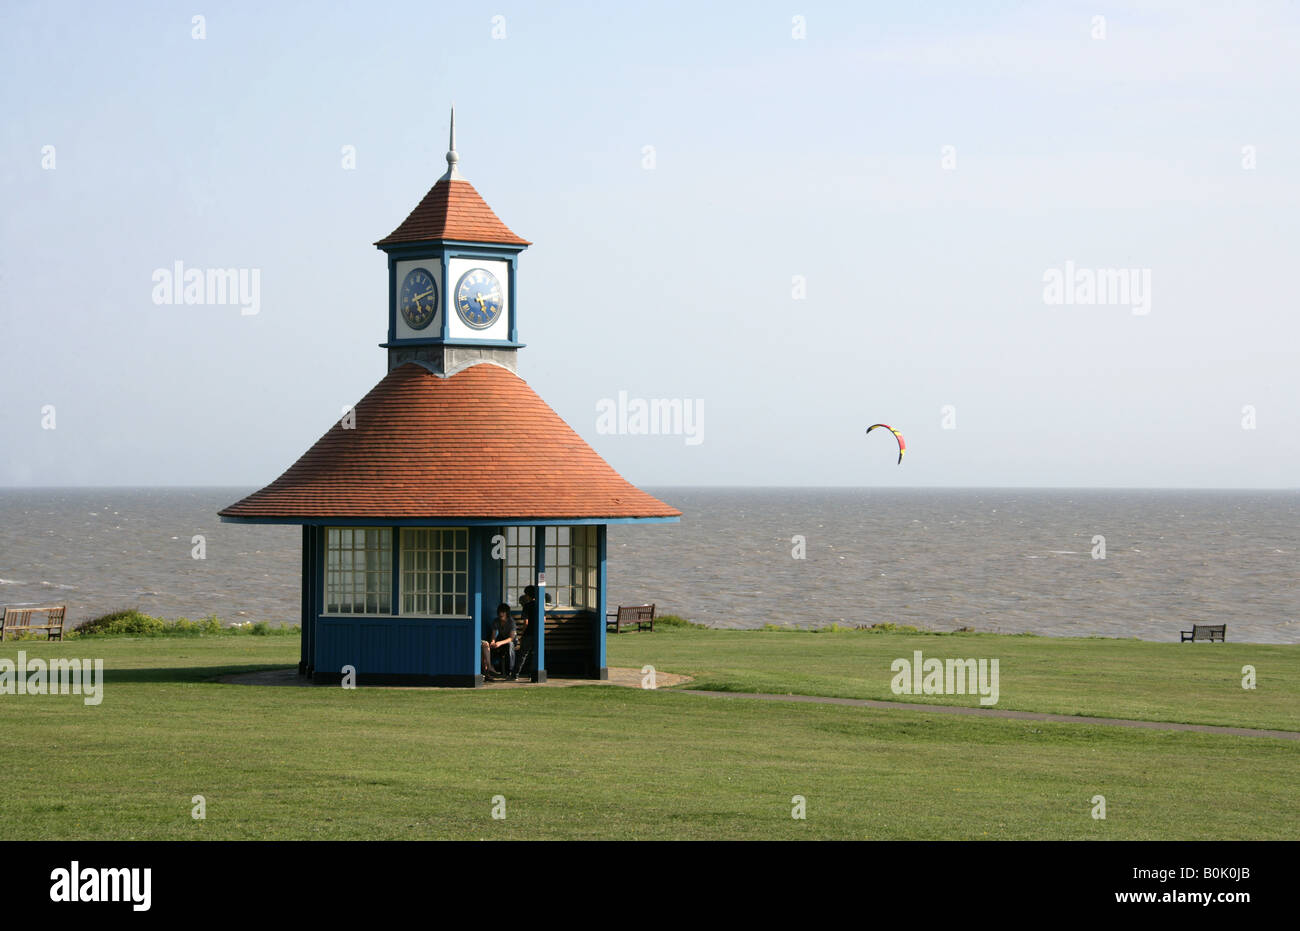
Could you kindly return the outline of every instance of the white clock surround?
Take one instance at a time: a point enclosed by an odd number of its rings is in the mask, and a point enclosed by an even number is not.
[[[509,263],[501,260],[472,257],[453,257],[448,260],[448,293],[444,305],[448,314],[448,339],[453,340],[492,340],[509,341],[510,290]],[[476,329],[465,324],[454,307],[455,293],[463,274],[475,268],[482,268],[492,273],[500,283],[502,294],[502,312],[490,326],[482,329]]]
[[[487,340],[508,342],[510,337],[511,295],[510,263],[504,260],[467,256],[450,257],[446,260],[447,274],[443,275],[443,260],[439,255],[424,258],[399,260],[394,263],[395,281],[393,298],[395,305],[391,310],[395,323],[394,335],[397,340],[418,339],[436,339],[442,336],[444,319],[448,320],[447,337],[449,341],[472,340],[478,341]],[[483,329],[472,328],[461,320],[454,307],[454,293],[462,275],[474,268],[482,268],[491,272],[500,283],[502,294],[502,312],[492,325]],[[438,311],[425,328],[417,330],[410,327],[401,313],[401,289],[406,275],[415,268],[425,268],[438,284]]]

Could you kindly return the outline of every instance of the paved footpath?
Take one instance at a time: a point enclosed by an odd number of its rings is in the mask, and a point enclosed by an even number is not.
[[[721,698],[829,704],[890,710],[898,710],[1061,723],[1089,724],[1253,737],[1267,737],[1300,741],[1300,732],[1166,722],[1077,716],[985,708],[865,700],[786,694],[745,693],[681,689],[673,689],[674,693]]]

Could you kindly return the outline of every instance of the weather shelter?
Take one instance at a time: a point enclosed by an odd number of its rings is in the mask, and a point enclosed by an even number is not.
[[[508,229],[458,171],[453,114],[448,169],[399,227],[375,244],[388,256],[388,374],[293,465],[269,485],[219,512],[223,521],[302,525],[301,674],[317,681],[338,681],[350,666],[359,684],[481,685],[480,642],[499,602],[518,608],[524,587],[535,583],[549,596],[539,633],[533,676],[606,677],[606,535],[608,524],[674,522],[681,512],[635,487],[618,474],[518,375],[518,255],[530,244]]]

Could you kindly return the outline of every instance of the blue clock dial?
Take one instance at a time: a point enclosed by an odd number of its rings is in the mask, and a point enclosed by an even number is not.
[[[436,279],[426,268],[414,268],[404,277],[399,296],[399,306],[403,317],[412,330],[421,330],[427,327],[436,315],[438,306],[438,289]]]
[[[457,288],[455,304],[460,319],[469,327],[480,330],[490,327],[501,315],[504,305],[504,301],[500,283],[493,273],[483,268],[474,268],[462,275]]]

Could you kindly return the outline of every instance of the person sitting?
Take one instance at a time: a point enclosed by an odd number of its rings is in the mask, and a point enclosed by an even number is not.
[[[481,641],[483,674],[487,678],[498,678],[492,659],[500,657],[503,662],[500,677],[513,676],[515,661],[514,639],[516,632],[515,623],[510,611],[509,605],[503,603],[498,605],[496,615],[490,626],[489,639]]]

